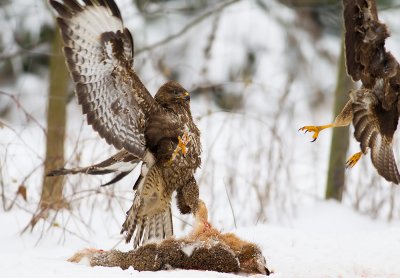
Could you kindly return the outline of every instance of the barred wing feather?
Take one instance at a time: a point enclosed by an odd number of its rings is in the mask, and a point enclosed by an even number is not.
[[[85,0],[83,6],[74,0],[64,0],[63,3],[52,0],[49,2],[59,15],[57,19],[65,46],[64,51],[68,67],[75,84],[75,90],[80,104],[89,124],[110,144],[119,149],[123,148],[140,158],[144,156],[146,151],[144,132],[146,120],[156,103],[133,70],[133,42],[132,37],[128,29],[124,28],[120,12],[113,1],[95,1]]]

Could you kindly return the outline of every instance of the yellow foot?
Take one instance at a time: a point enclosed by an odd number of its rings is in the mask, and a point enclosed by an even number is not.
[[[175,151],[179,152],[179,148],[184,156],[185,156],[187,152],[187,144],[189,143],[190,139],[190,138],[187,132],[185,132],[182,137],[178,136],[178,145]]]
[[[171,157],[168,162],[170,165],[172,162],[180,152],[181,152],[184,157],[187,153],[187,144],[189,143],[190,139],[190,138],[187,132],[183,132],[185,133],[181,136],[178,136],[178,144],[173,153]]]
[[[314,132],[313,137],[312,135],[313,140],[310,142],[313,142],[318,138],[319,132],[323,130],[324,129],[329,128],[334,126],[331,124],[327,125],[321,126],[306,126],[299,128],[299,131],[305,131],[305,133],[310,132]]]
[[[346,161],[346,168],[351,168],[358,162],[362,155],[362,152],[358,152],[354,154]]]

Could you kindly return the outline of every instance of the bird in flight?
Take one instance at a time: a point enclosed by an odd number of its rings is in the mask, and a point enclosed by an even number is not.
[[[313,142],[317,139],[320,131],[327,128],[345,126],[352,122],[355,129],[354,136],[360,143],[361,151],[353,155],[345,164],[349,167],[353,167],[361,157],[370,150],[372,163],[380,175],[387,180],[396,184],[400,184],[400,177],[393,151],[393,136],[397,128],[399,118],[400,68],[399,64],[392,54],[385,49],[385,40],[390,36],[387,26],[379,20],[375,0],[343,0],[343,13],[345,28],[345,50],[347,71],[354,81],[361,81],[361,87],[350,91],[350,99],[341,112],[331,124],[320,126],[305,126],[299,129],[306,132],[313,132]]]

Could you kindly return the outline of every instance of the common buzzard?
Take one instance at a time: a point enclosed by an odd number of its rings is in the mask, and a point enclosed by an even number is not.
[[[121,178],[133,169],[136,164],[142,161],[141,174],[134,187],[135,193],[133,204],[127,214],[121,233],[125,233],[126,243],[133,239],[134,248],[152,238],[164,238],[173,235],[171,211],[171,198],[174,191],[178,191],[178,205],[182,213],[196,212],[199,193],[194,174],[201,163],[200,156],[201,152],[200,133],[193,121],[190,110],[190,95],[178,82],[170,81],[161,86],[153,98],[135,72],[133,67],[134,47],[132,37],[128,29],[124,27],[119,9],[113,0],[84,0],[82,5],[75,0],[65,0],[61,2],[50,0],[50,4],[58,14],[57,20],[63,39],[66,62],[74,82],[76,95],[88,122],[99,135],[121,152],[102,162],[90,167],[67,170],[63,169],[53,171],[52,175],[82,172],[93,174],[98,174],[116,171],[120,172],[116,179]]]
[[[347,166],[351,167],[355,165],[361,156],[371,149],[371,160],[378,173],[387,180],[396,184],[400,184],[400,177],[393,152],[393,146],[392,142],[394,133],[396,131],[399,118],[400,67],[393,55],[385,49],[385,39],[390,36],[386,25],[379,21],[375,0],[343,0],[344,20],[346,32],[345,37],[346,59],[347,73],[356,81],[361,80],[362,84],[361,88],[350,91],[350,99],[333,123],[325,126],[305,126],[299,130],[314,132],[312,139],[316,140],[320,131],[329,127],[347,126],[353,121],[355,138],[360,142],[361,151],[352,156],[347,162]]]

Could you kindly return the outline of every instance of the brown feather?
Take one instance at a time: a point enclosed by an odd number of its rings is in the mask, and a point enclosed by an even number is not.
[[[116,183],[130,173],[138,164],[140,160],[125,150],[123,150],[105,160],[99,163],[86,167],[80,167],[68,169],[62,168],[51,171],[46,176],[56,176],[72,174],[77,174],[81,173],[83,174],[98,175],[102,175],[117,172],[117,175],[112,179],[106,183],[100,186],[107,186]]]
[[[77,2],[74,0],[64,0],[65,5],[70,9],[76,13],[76,12],[80,12],[84,10],[83,9],[81,5]]]
[[[400,175],[397,168],[396,163],[392,149],[392,140],[398,121],[398,116],[397,107],[395,106],[393,111],[382,111],[381,104],[373,92],[367,89],[359,89],[351,93],[351,96],[353,104],[353,122],[355,129],[354,136],[360,143],[364,155],[370,147],[371,151],[371,158],[372,162],[379,174],[389,181],[398,184],[400,181]]]
[[[72,16],[72,14],[70,10],[66,7],[60,3],[56,1],[52,0],[50,0],[50,4],[57,12],[61,17],[66,18],[71,18]]]
[[[189,180],[186,184],[181,187],[178,188],[176,197],[177,203],[178,208],[181,213],[182,214],[186,214],[195,212],[197,210],[199,198],[199,189],[196,181],[193,177],[191,180]]]

